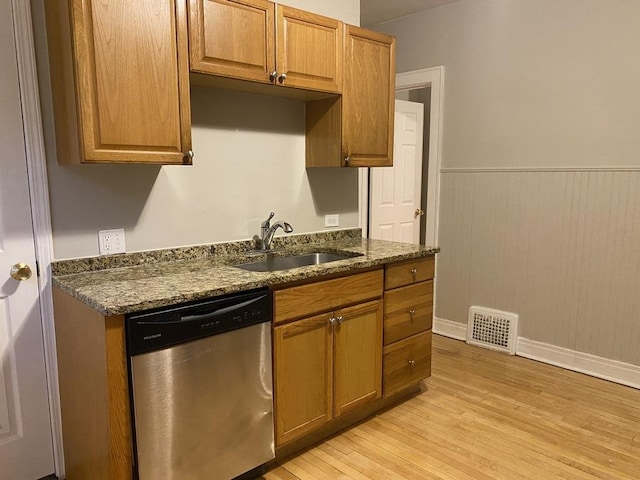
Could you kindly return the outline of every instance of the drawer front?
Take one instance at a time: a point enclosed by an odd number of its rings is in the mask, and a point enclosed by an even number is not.
[[[385,292],[384,344],[386,345],[427,330],[431,329],[433,313],[433,280],[427,281]]]
[[[383,398],[405,388],[415,384],[431,375],[431,348],[432,336],[431,331],[427,331],[384,347],[383,364]]]
[[[387,265],[385,277],[385,289],[387,290],[412,284],[428,280],[434,278],[435,264],[435,256],[421,258]]]
[[[312,283],[280,290],[274,292],[274,325],[290,320],[301,318],[382,297],[383,291],[383,270],[376,270],[340,278]]]

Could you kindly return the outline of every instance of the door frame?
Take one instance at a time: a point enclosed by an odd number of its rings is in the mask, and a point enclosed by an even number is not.
[[[429,161],[427,191],[427,196],[424,200],[427,214],[425,245],[438,246],[439,210],[441,175],[444,88],[444,66],[428,68],[396,74],[396,91],[405,91],[427,87],[431,87],[430,129],[429,138]],[[368,236],[369,216],[369,192],[368,169],[361,168],[359,174],[360,225],[363,231],[363,236]],[[434,219],[430,223],[428,219]]]
[[[62,446],[62,436],[57,363],[51,283],[51,262],[53,258],[53,244],[44,140],[38,82],[30,0],[11,0],[12,6],[18,73],[27,165],[29,195],[31,203],[31,211],[36,261],[38,266],[39,302],[44,343],[45,362],[54,458],[55,474],[59,477],[64,477],[64,466]]]

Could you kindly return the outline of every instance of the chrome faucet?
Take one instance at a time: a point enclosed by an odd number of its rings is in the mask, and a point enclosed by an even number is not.
[[[270,222],[274,216],[274,212],[270,212],[269,216],[266,220],[261,223],[260,248],[263,251],[269,251],[271,247],[271,243],[273,239],[275,233],[278,228],[282,228],[285,233],[292,233],[293,229],[289,223],[282,221],[275,222],[272,226]]]

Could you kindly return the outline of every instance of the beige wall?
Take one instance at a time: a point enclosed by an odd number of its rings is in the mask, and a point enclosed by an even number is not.
[[[640,134],[640,62],[636,61],[640,45],[640,2],[631,0],[462,0],[451,4],[375,27],[397,37],[399,72],[440,65],[445,65],[443,162],[436,317],[466,324],[468,307],[473,304],[515,312],[521,316],[519,335],[525,338],[640,366],[640,294]]]
[[[125,228],[127,251],[136,251],[252,238],[259,230],[259,223],[273,210],[277,218],[290,222],[298,234],[324,230],[324,214],[340,213],[340,228],[359,227],[357,170],[321,169],[305,171],[304,120],[304,103],[293,100],[196,87],[192,88],[192,107],[194,166],[98,166],[58,167],[53,152],[52,123],[44,31],[41,0],[35,0],[33,9],[48,160],[48,169],[55,259],[98,255],[97,231],[102,229]],[[352,24],[359,24],[359,0],[287,0],[282,3],[336,18]]]

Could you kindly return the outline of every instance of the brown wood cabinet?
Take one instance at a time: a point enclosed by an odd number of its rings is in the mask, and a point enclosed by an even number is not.
[[[335,418],[369,403],[381,397],[382,365],[382,269],[351,276],[294,287],[274,292],[274,317],[278,319],[274,328],[274,393],[276,428],[276,445],[279,446],[313,432]],[[279,303],[295,302],[305,311],[305,306],[311,305],[311,309],[320,308],[328,302],[334,305],[332,309],[316,315],[286,323],[286,317],[280,312],[289,311]],[[348,306],[353,300],[353,295],[326,297],[328,293],[342,284],[342,290],[353,293],[355,284],[364,286],[357,295],[362,303]],[[299,312],[289,312],[292,317],[298,316]]]
[[[129,480],[133,478],[132,438],[125,336],[125,319],[122,315],[105,317],[64,292],[55,288],[53,292],[58,370],[66,478],[70,480]]]
[[[416,384],[431,375],[431,345],[433,310],[433,284],[435,256],[389,264],[385,270],[384,317],[383,388],[384,398]]]
[[[186,0],[171,0],[163,2],[144,0],[133,2],[121,0],[105,0],[98,2],[79,0],[53,0],[45,2],[58,161],[62,164],[93,163],[191,164],[191,139]]]
[[[395,38],[355,26],[345,25],[345,65],[343,95],[338,98],[327,98],[307,102],[306,117],[306,167],[330,167],[349,166],[356,167],[391,166],[393,162],[393,140],[395,99]]]
[[[343,23],[337,20],[262,0],[189,0],[190,67],[193,72],[324,92],[340,93],[342,89],[343,55]]]

